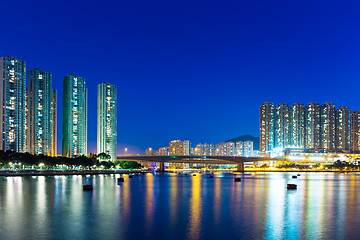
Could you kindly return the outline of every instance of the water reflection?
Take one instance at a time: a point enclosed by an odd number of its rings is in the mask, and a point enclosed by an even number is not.
[[[202,213],[201,204],[201,176],[197,175],[192,177],[191,178],[191,193],[189,215],[189,225],[188,230],[189,238],[192,239],[199,239],[200,235],[200,229]]]
[[[117,175],[99,176],[16,177],[0,178],[0,227],[1,239],[31,239],[35,238],[52,239],[56,236],[60,239],[191,239],[220,239],[224,238],[271,239],[355,239],[359,238],[357,227],[360,223],[360,207],[359,202],[360,176],[356,174],[326,174],[304,173],[297,179],[292,179],[290,174],[272,174],[246,174],[241,182],[233,182],[233,175],[227,174],[211,179],[206,175],[195,176],[187,175],[149,175],[135,177],[131,179],[125,176],[125,183],[117,184]],[[93,183],[94,191],[84,192],[81,186],[86,183]],[[294,191],[287,191],[286,183],[296,183],[299,188]]]

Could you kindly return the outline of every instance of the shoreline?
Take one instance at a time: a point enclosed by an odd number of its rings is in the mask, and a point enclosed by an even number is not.
[[[89,170],[87,171],[33,171],[25,172],[27,171],[21,172],[10,172],[12,171],[6,172],[1,172],[0,170],[0,177],[14,177],[33,176],[64,176],[81,175],[85,176],[86,175],[91,175],[112,174],[134,174],[138,173],[139,174],[144,173],[144,171],[138,170]]]
[[[35,176],[64,176],[83,175],[81,176],[90,175],[113,174],[141,174],[146,173],[146,171],[138,170],[85,170],[83,171],[30,171],[18,172],[6,171],[0,172],[0,177],[12,177]],[[306,173],[355,173],[360,172],[360,170],[247,170],[243,172],[229,171],[229,173],[239,174],[244,173],[261,173],[259,172],[268,173],[299,173],[301,172]],[[174,171],[172,171],[158,172],[161,173],[170,173]],[[189,172],[197,172],[195,169]],[[211,171],[214,172],[219,172],[217,171]],[[189,171],[188,169],[184,171]],[[205,173],[210,173],[209,171]]]

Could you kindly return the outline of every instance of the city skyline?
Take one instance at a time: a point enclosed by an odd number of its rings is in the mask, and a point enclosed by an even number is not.
[[[264,154],[276,151],[292,148],[302,149],[308,151],[316,151],[331,152],[342,151],[350,153],[358,151],[358,141],[359,123],[358,116],[359,110],[352,110],[346,106],[342,106],[336,109],[335,104],[331,102],[326,102],[322,104],[311,102],[305,105],[301,103],[295,103],[290,106],[286,103],[280,103],[276,105],[270,102],[264,102],[259,108],[260,116],[259,120],[260,124],[260,152]]]
[[[354,110],[354,116],[350,108],[342,106],[337,110],[332,102],[326,102],[321,105],[315,102],[311,102],[306,105],[297,102],[290,106],[285,103],[274,104],[270,102],[264,102],[260,107],[260,151],[264,152],[274,149],[282,149],[292,147],[297,147],[307,149],[323,149],[327,151],[356,151],[359,140],[357,132],[359,127],[353,124],[357,122],[356,115],[359,110]],[[2,126],[11,126],[10,122],[23,122],[24,128],[4,131],[4,139],[12,139],[14,145],[3,148],[23,152],[29,152],[33,154],[43,154],[55,156],[57,143],[57,90],[52,88],[52,74],[39,68],[27,71],[27,81],[26,77],[26,62],[11,56],[1,57],[1,66],[4,78],[2,88],[14,88],[6,91],[7,94],[15,93],[25,97],[25,104],[17,103],[11,99],[17,100],[19,97],[3,96],[10,99],[9,103],[15,105],[2,108],[10,110],[5,116],[10,116],[10,120],[6,120]],[[85,79],[74,74],[64,76],[63,85],[64,92],[63,101],[63,111],[62,155],[73,157],[95,153],[87,150],[88,140],[88,90],[85,85]],[[108,153],[113,161],[115,161],[118,148],[117,143],[117,86],[104,82],[97,85],[97,148],[96,153]],[[14,114],[10,112],[22,108],[14,106],[27,106],[23,110],[24,114]],[[23,130],[27,134],[18,134]],[[12,124],[17,127],[22,124]],[[4,140],[2,144],[8,144]],[[24,89],[23,84],[28,87]]]
[[[89,95],[89,106],[96,106],[96,85],[105,81],[118,86],[118,152],[123,153],[126,146],[131,153],[144,152],[150,141],[157,147],[173,139],[188,139],[194,142],[219,142],[244,134],[258,136],[258,107],[265,101],[290,103],[299,102],[331,102],[354,109],[358,108],[357,91],[360,75],[360,55],[358,26],[356,6],[345,12],[338,11],[338,7],[332,4],[312,6],[299,6],[295,3],[267,5],[251,3],[244,7],[242,2],[232,3],[230,7],[224,3],[215,6],[194,3],[184,6],[150,3],[141,4],[106,1],[102,4],[82,4],[78,2],[60,5],[48,2],[33,4],[21,1],[20,8],[11,2],[3,2],[4,36],[0,41],[3,56],[10,55],[27,62],[27,69],[40,68],[53,74],[53,88],[58,90],[58,119],[62,119],[62,76],[74,73],[87,79]],[[88,152],[96,152],[96,132],[88,132]],[[89,127],[96,128],[96,109],[89,108]],[[42,29],[48,38],[40,38],[37,29]],[[61,152],[61,134],[58,134],[58,152]],[[62,133],[62,121],[58,121],[58,132]],[[68,16],[69,5],[76,14]],[[57,9],[56,13],[52,13],[47,9]],[[17,18],[13,17],[12,12],[17,12]],[[41,11],[41,15],[31,14]]]

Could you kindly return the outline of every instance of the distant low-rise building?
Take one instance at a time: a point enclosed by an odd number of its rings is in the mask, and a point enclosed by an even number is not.
[[[169,143],[169,155],[190,155],[191,150],[191,146],[190,141],[187,140],[183,141],[178,140],[174,140]]]

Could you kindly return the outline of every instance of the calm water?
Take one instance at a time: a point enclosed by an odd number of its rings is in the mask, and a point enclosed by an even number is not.
[[[242,182],[234,182],[231,174],[217,175],[212,179],[205,175],[198,176],[172,175],[166,174],[139,176],[129,179],[125,175],[125,182],[120,184],[116,182],[117,175],[83,177],[79,176],[37,177],[16,177],[0,178],[0,239],[156,239],[160,240],[177,239],[346,239],[360,239],[360,174],[319,173],[302,173],[298,179],[291,179],[291,173],[270,173],[268,174],[245,174]],[[94,192],[83,192],[82,185],[91,182],[94,186]],[[298,190],[289,191],[285,188],[287,183],[298,183]]]

